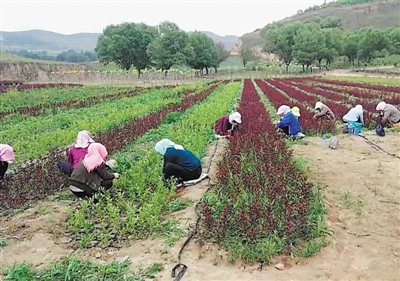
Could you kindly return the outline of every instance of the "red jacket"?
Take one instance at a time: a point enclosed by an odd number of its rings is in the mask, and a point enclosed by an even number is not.
[[[224,135],[226,134],[228,130],[232,129],[232,125],[229,121],[229,115],[227,115],[222,117],[215,122],[215,134],[217,134],[220,132],[224,133],[222,134]]]

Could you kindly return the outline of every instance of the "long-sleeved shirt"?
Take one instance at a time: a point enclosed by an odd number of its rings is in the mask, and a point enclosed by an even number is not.
[[[390,104],[386,104],[384,111],[383,109],[383,114],[382,123],[384,124],[388,121],[391,123],[399,123],[400,121],[400,111],[394,106]]]
[[[217,134],[220,132],[221,132],[225,135],[227,131],[232,129],[232,125],[229,121],[229,115],[227,115],[222,117],[215,122],[215,134]]]
[[[343,116],[343,120],[346,122],[362,122],[360,123],[364,124],[363,112],[355,108],[351,108],[349,112],[347,114]]]
[[[330,119],[335,119],[335,116],[331,109],[327,106],[326,105],[322,105],[322,108],[320,113],[315,114],[315,117],[319,117],[326,116]]]
[[[200,160],[190,151],[185,149],[181,150],[172,147],[167,149],[166,153],[164,155],[164,169],[167,163],[173,163],[178,165],[190,171],[193,171],[198,168],[201,164]]]
[[[69,149],[68,157],[70,162],[73,169],[76,168],[76,167],[81,159],[86,155],[88,151],[88,147],[84,148],[77,148],[74,146]]]
[[[282,120],[278,123],[277,124],[278,127],[281,128],[289,127],[289,135],[293,136],[301,132],[300,124],[297,117],[291,112],[287,112],[283,117]]]

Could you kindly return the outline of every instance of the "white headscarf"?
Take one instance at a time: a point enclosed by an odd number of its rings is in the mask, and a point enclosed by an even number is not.
[[[376,108],[376,110],[381,111],[383,111],[385,109],[386,105],[387,104],[383,101],[379,102]]]
[[[240,124],[241,122],[241,114],[239,112],[235,112],[229,115],[229,121],[232,125],[234,120],[235,121]]]
[[[316,109],[321,109],[322,111],[323,103],[318,101],[317,103],[316,101],[315,108]]]
[[[359,111],[363,113],[363,109],[362,105],[356,105],[355,108]]]
[[[84,131],[79,131],[77,137],[76,142],[74,146],[77,148],[85,148],[89,146],[89,144],[94,142],[94,141],[91,136],[90,132],[86,130],[82,130]]]
[[[184,150],[184,147],[180,145],[176,144],[170,140],[168,139],[164,139],[160,141],[155,145],[155,149],[159,154],[164,155],[165,155],[167,149],[172,147],[178,150]]]

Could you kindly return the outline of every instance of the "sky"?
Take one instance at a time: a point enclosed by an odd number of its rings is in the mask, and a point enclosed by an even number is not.
[[[295,14],[300,10],[304,10],[311,6],[324,4],[324,0],[303,1],[299,0],[279,1],[270,1],[266,0],[260,1],[210,1],[204,0],[194,1],[190,0],[184,1],[136,1],[132,0],[120,1],[103,1],[85,0],[81,1],[67,0],[62,1],[52,0],[44,0],[40,1],[30,0],[21,1],[17,0],[0,0],[0,31],[19,31],[35,29],[40,29],[64,34],[87,33],[102,33],[106,26],[112,24],[119,24],[125,22],[141,22],[154,26],[163,21],[170,21],[175,23],[182,29],[186,31],[210,31],[221,36],[230,35],[241,36],[274,21],[280,20]]]

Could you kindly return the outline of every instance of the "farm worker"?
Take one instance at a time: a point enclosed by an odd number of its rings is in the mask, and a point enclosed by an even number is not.
[[[238,112],[234,112],[232,113],[224,116],[219,119],[215,122],[215,134],[219,135],[220,136],[228,136],[233,135],[233,133],[237,131],[238,125],[242,122],[241,118],[241,114]]]
[[[284,133],[289,136],[293,138],[302,138],[305,136],[301,132],[300,124],[299,123],[298,118],[294,115],[289,106],[285,105],[281,105],[278,109],[277,113],[281,118],[281,120],[277,123],[277,127],[283,130]]]
[[[201,162],[192,152],[186,149],[182,146],[173,142],[168,139],[163,139],[155,145],[155,150],[164,157],[163,170],[164,179],[168,180],[174,177],[178,184],[180,184],[184,181],[194,180],[200,177],[202,173],[202,169]]]
[[[325,118],[334,120],[335,118],[335,116],[332,110],[327,106],[321,102],[317,101],[315,105],[315,110],[319,111],[313,117],[314,119],[322,117]]]
[[[109,173],[105,164],[105,161],[108,153],[105,147],[99,143],[91,143],[88,149],[88,153],[79,161],[77,166],[73,170],[69,180],[70,185],[69,187],[72,193],[81,198],[84,197],[91,197],[94,193],[98,192],[100,187],[103,187],[107,190],[111,188],[113,184],[113,180],[121,176],[117,173]]]
[[[296,106],[294,106],[291,110],[291,111],[297,118],[301,116],[300,113],[300,109]]]
[[[376,108],[376,110],[380,112],[380,114],[382,117],[381,122],[380,122],[383,127],[387,127],[391,125],[391,124],[395,124],[400,123],[400,111],[394,106],[390,104],[388,104],[383,101],[379,102]]]
[[[353,108],[351,108],[347,114],[343,116],[343,121],[347,123],[351,122],[362,123],[360,124],[364,125],[363,110],[363,109],[362,105],[357,105]]]
[[[85,130],[81,131],[79,131],[76,140],[75,144],[68,150],[68,162],[66,161],[61,161],[57,162],[57,166],[60,168],[63,173],[69,176],[71,175],[72,171],[78,164],[81,159],[87,154],[89,145],[94,142],[91,135],[89,131]]]
[[[4,180],[4,177],[6,172],[8,168],[9,163],[12,163],[15,159],[14,151],[12,147],[10,145],[6,144],[0,144],[0,180]]]

